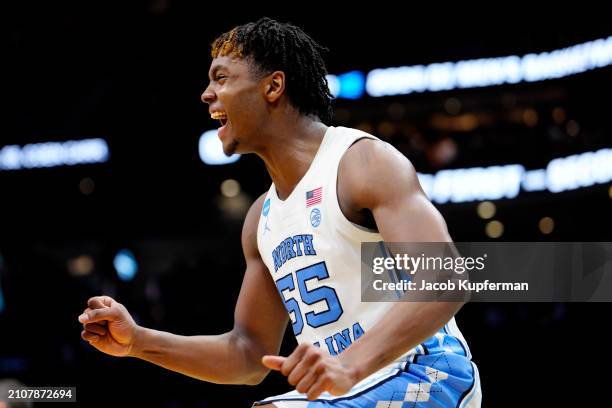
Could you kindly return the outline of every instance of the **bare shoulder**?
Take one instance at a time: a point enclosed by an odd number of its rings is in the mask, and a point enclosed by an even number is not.
[[[246,256],[259,255],[257,245],[257,229],[261,212],[265,197],[267,193],[263,193],[251,206],[246,215],[242,231],[242,244],[244,252]]]
[[[396,242],[446,242],[451,240],[446,224],[442,216],[429,200],[421,188],[415,169],[407,158],[388,143],[375,140],[364,140],[356,143],[349,148],[341,162],[338,174],[338,188],[339,200],[344,202],[346,208],[356,211],[366,209],[371,212],[381,235],[385,241]]]
[[[377,200],[386,198],[390,194],[396,195],[400,193],[408,194],[422,192],[418,180],[415,169],[409,160],[393,146],[383,141],[374,139],[360,139],[351,146],[340,161],[338,173],[338,189],[340,194],[359,204],[358,206],[364,208],[370,208]]]

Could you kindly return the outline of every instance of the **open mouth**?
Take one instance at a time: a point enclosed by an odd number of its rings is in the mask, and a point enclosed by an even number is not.
[[[225,112],[217,111],[211,113],[211,118],[219,121],[222,127],[226,125],[228,120],[227,115]]]

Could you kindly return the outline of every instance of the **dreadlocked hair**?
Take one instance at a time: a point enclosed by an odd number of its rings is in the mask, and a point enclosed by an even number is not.
[[[277,71],[283,71],[286,76],[286,92],[290,102],[304,115],[315,115],[324,122],[330,123],[333,115],[331,104],[332,96],[329,89],[326,77],[327,71],[322,56],[328,49],[317,44],[314,40],[298,27],[285,23],[280,23],[270,18],[264,17],[257,21],[238,26],[220,36],[213,42],[211,52],[212,58],[227,56],[251,59],[264,75]]]

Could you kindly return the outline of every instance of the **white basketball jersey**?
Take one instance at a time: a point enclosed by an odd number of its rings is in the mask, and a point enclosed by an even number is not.
[[[289,313],[294,333],[299,343],[306,342],[322,348],[335,355],[341,352],[376,324],[394,304],[386,302],[361,302],[361,242],[382,242],[382,236],[376,231],[363,228],[350,222],[341,211],[337,196],[337,176],[339,163],[346,150],[356,141],[363,138],[376,138],[368,134],[354,129],[339,127],[329,127],[309,168],[290,195],[284,200],[279,200],[274,183],[270,188],[265,198],[258,226],[257,241],[261,257],[268,268]],[[453,319],[445,327],[427,342],[406,353],[403,357],[405,362],[407,355],[433,352],[438,344],[448,350],[453,349],[469,358],[469,351]],[[452,337],[455,342],[443,341]]]

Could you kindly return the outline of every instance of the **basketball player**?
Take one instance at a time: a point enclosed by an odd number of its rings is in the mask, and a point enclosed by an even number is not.
[[[362,241],[419,242],[450,242],[445,221],[424,195],[412,164],[393,147],[362,131],[325,125],[331,121],[331,101],[321,47],[299,28],[264,18],[226,32],[213,42],[210,82],[202,96],[212,117],[222,122],[218,133],[225,153],[256,153],[264,162],[273,182],[269,190],[254,202],[245,219],[241,240],[247,267],[236,307],[234,329],[224,334],[208,336],[181,336],[137,326],[125,307],[107,296],[93,297],[79,320],[85,326],[81,336],[97,349],[113,356],[132,356],[205,381],[230,384],[259,384],[271,369],[280,371],[297,390],[254,403],[262,407],[294,408],[309,407],[480,407],[480,386],[477,368],[453,317],[462,304],[457,302],[360,302],[360,245]],[[289,357],[277,356],[289,317],[299,345]]]

